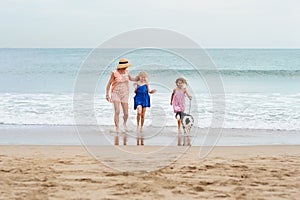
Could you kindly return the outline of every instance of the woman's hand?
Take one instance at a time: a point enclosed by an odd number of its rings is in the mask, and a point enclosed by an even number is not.
[[[111,97],[110,99],[109,95],[106,95],[106,100],[109,102],[111,102]]]

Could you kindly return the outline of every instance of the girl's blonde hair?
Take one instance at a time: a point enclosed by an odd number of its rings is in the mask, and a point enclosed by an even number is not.
[[[185,78],[181,77],[179,78],[177,78],[175,82],[176,84],[177,85],[179,81],[180,81],[185,84],[188,85],[187,80]]]
[[[139,72],[140,73],[136,76],[136,80],[139,81],[141,76],[144,76],[147,82],[148,80],[148,74],[144,71],[143,71]]]

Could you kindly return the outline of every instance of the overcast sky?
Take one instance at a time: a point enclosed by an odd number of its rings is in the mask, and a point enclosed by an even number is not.
[[[300,0],[294,0],[169,0],[45,0],[0,0],[0,48],[7,47],[89,47],[93,48],[110,38],[120,33],[140,28],[149,27],[164,28],[179,32],[191,38],[205,48],[300,48]]]

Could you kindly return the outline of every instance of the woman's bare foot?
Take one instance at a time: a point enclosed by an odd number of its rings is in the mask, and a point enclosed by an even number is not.
[[[128,129],[126,123],[123,123],[124,131],[127,132],[128,132]]]
[[[125,136],[123,136],[123,145],[127,145],[127,137]]]
[[[119,145],[119,137],[117,135],[115,138],[114,145]]]

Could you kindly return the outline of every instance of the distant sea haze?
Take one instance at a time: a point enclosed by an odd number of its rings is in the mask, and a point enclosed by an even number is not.
[[[179,58],[159,50],[148,49],[129,53],[125,56],[133,65],[129,70],[133,77],[141,70],[148,71],[150,86],[157,89],[157,94],[151,95],[152,107],[146,115],[146,124],[151,125],[152,118],[165,120],[167,126],[175,126],[172,108],[169,104],[171,91],[175,86],[175,76],[183,76],[187,79],[189,84],[188,88],[193,95],[192,107],[194,114],[198,120],[197,126],[205,128],[212,126],[211,122],[212,112],[211,92],[201,77],[210,76],[220,76],[223,83],[226,107],[224,127],[229,128],[285,130],[300,130],[300,49],[208,49],[207,53],[215,64],[216,70],[201,69],[197,70],[190,67]],[[72,104],[74,85],[80,67],[92,49],[0,49],[0,123],[4,125],[74,125]],[[99,57],[99,62],[95,61],[95,65],[91,65],[89,69],[83,72],[87,78],[93,75],[99,76],[100,80],[95,87],[95,96],[94,101],[96,117],[99,125],[113,125],[112,105],[104,100],[105,85],[111,71],[115,66],[117,62],[112,62],[111,66],[105,66]],[[129,103],[130,109],[130,120],[135,124],[135,112],[133,108],[133,100],[132,83],[130,83],[131,95]],[[167,67],[158,70],[149,66],[142,67],[144,63],[158,63]],[[158,85],[158,79],[168,79],[169,84],[165,86]],[[164,109],[163,116],[155,112],[156,106]],[[114,52],[104,52],[104,56]]]

